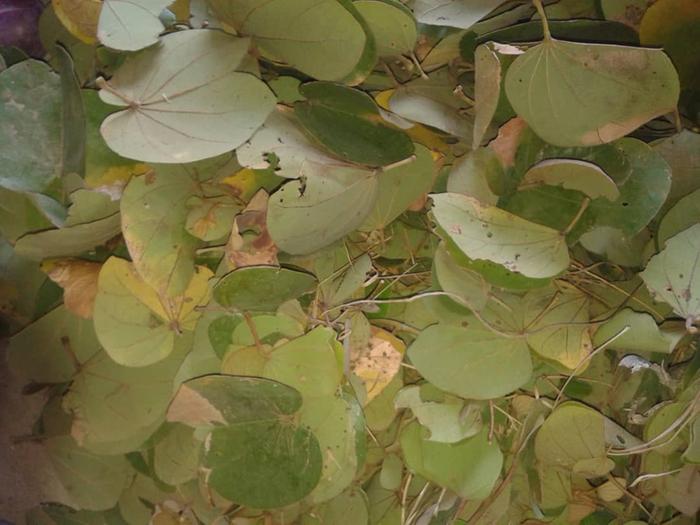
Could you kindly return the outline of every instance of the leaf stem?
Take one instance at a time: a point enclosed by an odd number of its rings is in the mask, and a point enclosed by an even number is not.
[[[543,37],[544,35],[543,41],[548,42],[552,40],[552,39],[548,23],[544,9],[541,0],[532,0],[533,4],[535,7],[542,21],[543,31]]]

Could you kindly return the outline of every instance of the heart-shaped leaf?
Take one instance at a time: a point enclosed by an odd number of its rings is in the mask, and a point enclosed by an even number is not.
[[[679,95],[679,83],[677,74],[668,56],[661,50],[612,45],[585,44],[562,41],[549,38],[528,50],[514,61],[506,74],[505,85],[508,98],[516,113],[522,117],[543,140],[558,146],[586,146],[607,143],[624,136],[655,117],[675,110]]]
[[[163,38],[160,45],[129,57],[100,92],[102,101],[126,108],[107,117],[101,127],[101,133],[109,147],[122,156],[149,162],[172,163],[190,162],[215,156],[233,149],[245,142],[263,122],[274,106],[274,95],[261,81],[249,74],[235,71],[246,54],[249,44],[247,39],[236,38],[215,30],[191,30],[174,33]],[[221,55],[227,56],[227,61],[218,60]]]

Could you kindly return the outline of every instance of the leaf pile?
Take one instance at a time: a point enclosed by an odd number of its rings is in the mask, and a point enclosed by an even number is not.
[[[700,283],[700,12],[691,0],[562,0],[558,2],[470,0],[52,0],[38,22],[45,60],[25,57],[17,48],[0,47],[0,268],[0,309],[10,368],[26,384],[25,395],[44,396],[46,403],[27,446],[43,447],[64,490],[26,515],[28,524],[444,525],[469,524],[691,525],[700,507]]]

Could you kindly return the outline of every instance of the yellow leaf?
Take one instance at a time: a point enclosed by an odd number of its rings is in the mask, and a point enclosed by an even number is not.
[[[190,18],[190,0],[175,0],[168,9],[175,15],[176,20],[181,23],[188,23]]]
[[[607,481],[595,489],[598,496],[602,501],[609,502],[616,501],[624,496],[625,492],[626,482],[627,481],[623,478],[616,477]]]
[[[261,185],[260,180],[261,177],[256,170],[249,168],[243,168],[234,174],[224,178],[221,181],[222,184],[228,187],[232,190],[234,195],[243,201],[248,202],[255,194]]]
[[[369,402],[380,394],[398,372],[405,352],[405,344],[387,331],[372,326],[369,344],[363,348],[351,348],[351,369],[355,375],[359,377],[365,386],[367,396],[365,404]]]
[[[91,189],[96,189],[117,197],[119,197],[123,189],[132,177],[143,175],[152,169],[148,165],[140,163],[110,167],[104,170],[92,170],[88,167],[85,179],[86,186]]]
[[[94,303],[98,288],[98,277],[102,265],[99,263],[70,258],[63,259],[50,259],[42,262],[42,269],[48,276],[52,280],[64,289],[64,303],[67,309],[80,317],[87,319],[92,317]]]
[[[52,0],[52,5],[57,16],[66,29],[74,36],[86,44],[93,44],[97,42],[97,28],[102,5],[101,0]]]

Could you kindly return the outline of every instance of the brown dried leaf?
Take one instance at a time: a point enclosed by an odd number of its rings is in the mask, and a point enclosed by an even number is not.
[[[64,289],[64,302],[67,309],[80,317],[87,319],[92,318],[94,302],[97,293],[98,277],[102,265],[99,263],[69,258],[64,259],[50,259],[42,263],[42,269],[48,276],[52,280]]]
[[[515,157],[522,133],[527,127],[526,121],[519,117],[515,117],[507,122],[499,129],[497,137],[488,146],[496,153],[504,168],[508,168],[513,166],[515,161]]]
[[[254,196],[243,211],[235,219],[230,237],[225,250],[227,261],[235,268],[259,265],[278,265],[277,254],[278,250],[268,232],[266,220],[268,201],[268,195],[264,190],[260,190]]]

